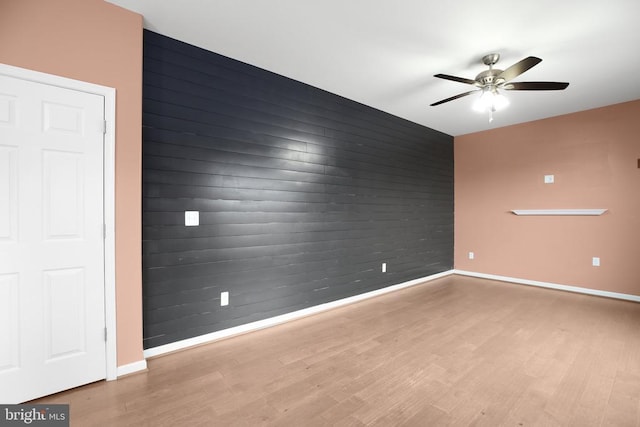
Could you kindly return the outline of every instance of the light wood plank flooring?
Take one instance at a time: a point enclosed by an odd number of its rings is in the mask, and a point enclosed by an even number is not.
[[[71,403],[71,426],[250,426],[267,425],[290,426],[398,426],[476,425],[481,426],[640,426],[640,304],[458,276],[449,277],[261,331],[149,360],[149,371],[110,382],[100,382],[42,399],[38,403]]]

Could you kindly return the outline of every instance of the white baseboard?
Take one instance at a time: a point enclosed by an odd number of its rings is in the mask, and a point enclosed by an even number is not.
[[[117,369],[117,376],[119,377],[137,372],[147,370],[147,363],[145,359],[139,361],[124,365],[118,366]]]
[[[632,301],[636,302],[640,302],[640,296],[628,294],[606,291],[581,287],[558,284],[504,276],[466,271],[465,270],[453,270],[453,274],[468,276],[473,277],[513,283],[547,288],[596,296]]]
[[[215,341],[237,335],[266,328],[311,315],[342,306],[406,288],[454,274],[452,269],[448,271],[390,286],[380,289],[304,309],[262,320],[195,337],[144,350],[144,357],[147,358],[161,355],[190,347]]]
[[[454,274],[473,277],[560,290],[590,295],[640,302],[640,296],[545,282],[455,269],[432,275],[346,298],[258,321],[195,337],[147,349],[143,353],[145,358],[154,357],[195,346],[210,343],[222,339],[266,328],[360,301],[427,282]],[[124,375],[146,369],[146,360],[118,367],[118,376]]]

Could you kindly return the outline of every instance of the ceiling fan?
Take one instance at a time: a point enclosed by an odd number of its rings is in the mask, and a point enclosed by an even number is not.
[[[518,62],[504,70],[493,68],[500,58],[499,54],[493,53],[484,56],[482,60],[490,68],[478,74],[474,80],[445,74],[437,74],[433,76],[475,86],[477,89],[462,93],[436,102],[430,105],[435,106],[476,93],[481,91],[481,95],[473,106],[477,111],[490,111],[490,123],[493,119],[493,113],[508,104],[508,100],[498,90],[564,90],[570,83],[562,82],[511,82],[511,80],[540,63],[542,59],[530,56]]]

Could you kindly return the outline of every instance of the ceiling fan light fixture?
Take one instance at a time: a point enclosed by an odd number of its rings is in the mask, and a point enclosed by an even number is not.
[[[503,95],[499,93],[498,89],[494,87],[495,88],[487,88],[483,89],[480,96],[476,100],[473,104],[473,109],[478,112],[482,113],[487,112],[494,112],[499,111],[505,108],[509,105],[509,100]]]

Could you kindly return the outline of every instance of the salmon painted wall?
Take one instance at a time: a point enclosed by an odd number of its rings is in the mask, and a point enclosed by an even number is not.
[[[141,245],[141,130],[142,54],[142,16],[100,0],[0,0],[0,62],[15,66],[116,88],[116,200],[115,204],[116,240],[117,358],[119,366],[142,360]]]
[[[455,265],[457,269],[636,295],[640,295],[640,167],[640,100],[457,137],[454,141],[455,171]],[[514,209],[546,209],[575,208],[607,208],[603,216],[578,217],[574,216],[516,216],[508,211]],[[543,184],[543,177],[550,174],[555,175],[555,184]],[[592,267],[592,257],[601,257],[601,267]],[[470,251],[475,253],[475,260],[467,259]]]

